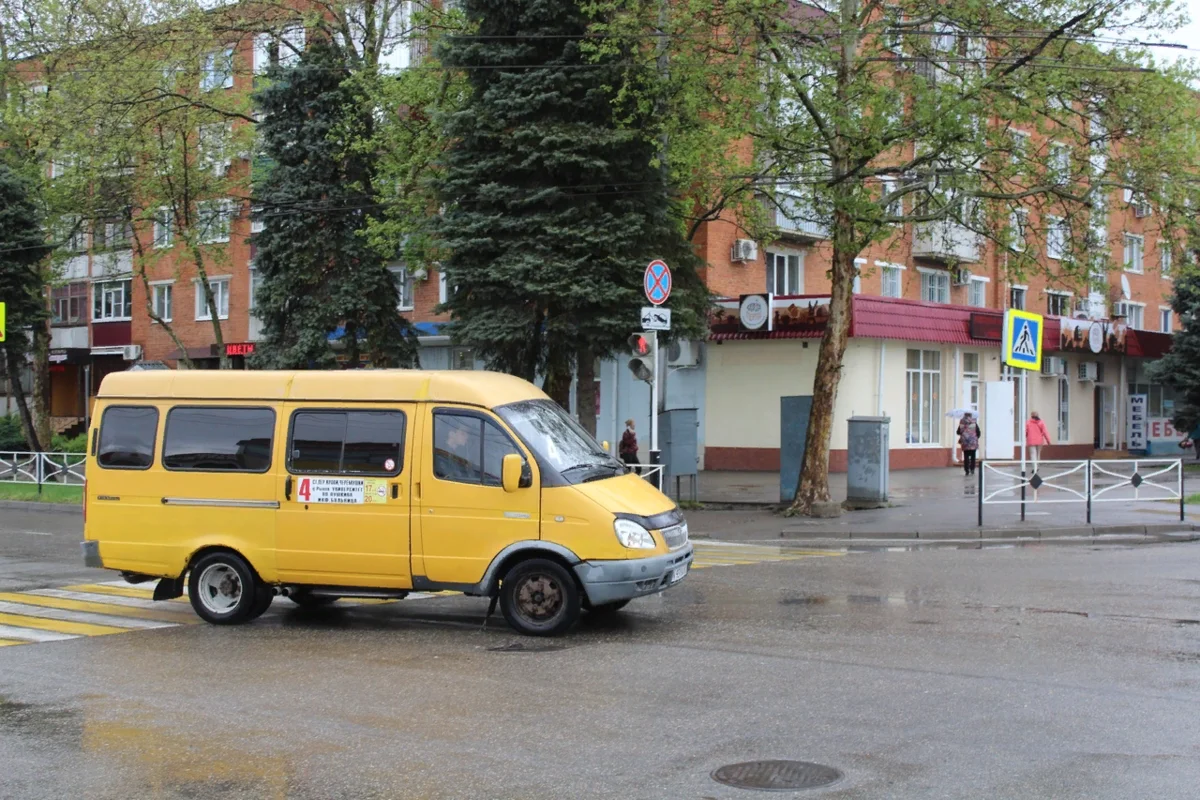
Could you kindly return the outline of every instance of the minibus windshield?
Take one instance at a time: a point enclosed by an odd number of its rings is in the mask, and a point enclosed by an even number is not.
[[[580,483],[610,477],[627,472],[625,465],[604,451],[592,436],[552,400],[531,400],[514,403],[497,408],[496,412],[513,428],[536,455],[540,464],[556,471],[569,483]]]

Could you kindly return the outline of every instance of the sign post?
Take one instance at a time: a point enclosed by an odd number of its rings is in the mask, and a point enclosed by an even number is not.
[[[0,301],[0,343],[6,342],[6,303]]]
[[[643,279],[645,295],[654,308],[661,307],[669,298],[672,287],[672,276],[669,268],[664,261],[657,259],[650,262],[645,270]],[[656,463],[659,454],[658,437],[659,375],[659,347],[658,326],[651,330],[654,356],[655,372],[651,386],[651,463]],[[667,319],[667,329],[669,329],[669,313]]]
[[[1003,339],[1003,363],[1020,370],[1019,440],[1022,484],[1022,502],[1025,496],[1026,450],[1025,419],[1027,415],[1027,378],[1028,370],[1041,370],[1043,348],[1044,320],[1041,315],[1009,308],[1005,313]],[[1025,520],[1025,505],[1021,503],[1021,519]]]

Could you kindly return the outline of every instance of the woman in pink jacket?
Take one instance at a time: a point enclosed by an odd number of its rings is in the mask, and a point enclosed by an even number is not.
[[[1036,472],[1038,467],[1042,446],[1050,444],[1050,438],[1045,424],[1038,412],[1033,411],[1026,423],[1025,432],[1026,444]]]

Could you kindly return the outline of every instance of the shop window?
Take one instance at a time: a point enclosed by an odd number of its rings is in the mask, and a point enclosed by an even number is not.
[[[1058,404],[1057,419],[1058,427],[1057,436],[1059,443],[1067,443],[1070,439],[1069,416],[1070,404],[1069,395],[1070,381],[1065,377],[1061,377],[1058,381],[1057,404]]]
[[[906,442],[910,444],[933,444],[940,442],[941,412],[940,383],[941,355],[940,351],[907,350]]]

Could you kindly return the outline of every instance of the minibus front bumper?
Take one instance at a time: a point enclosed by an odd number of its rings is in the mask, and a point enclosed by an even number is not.
[[[584,589],[590,604],[596,606],[657,593],[678,584],[688,574],[693,558],[693,548],[690,544],[664,555],[623,560],[601,560],[585,561],[575,565],[574,569]]]

